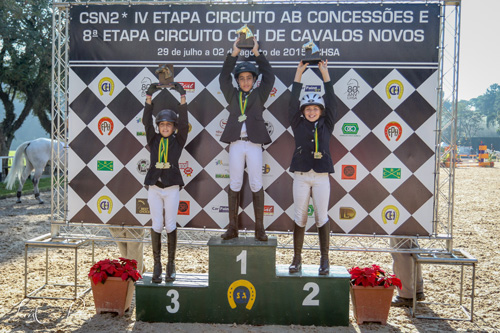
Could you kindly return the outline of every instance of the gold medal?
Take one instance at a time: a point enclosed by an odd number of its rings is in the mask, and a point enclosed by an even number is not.
[[[245,121],[247,118],[248,117],[244,114],[238,117],[238,121],[241,122]]]
[[[164,167],[162,168],[166,169],[169,169],[171,166],[172,165],[168,162],[166,162],[165,164],[164,162]]]
[[[314,158],[317,159],[321,159],[322,157],[322,153],[320,152],[315,152],[314,154]]]
[[[159,169],[163,169],[164,167],[164,163],[160,162],[157,162],[155,165],[156,168]]]

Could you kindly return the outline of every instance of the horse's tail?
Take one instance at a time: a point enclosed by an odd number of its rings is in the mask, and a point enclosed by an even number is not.
[[[7,189],[11,190],[14,186],[16,179],[19,179],[23,169],[23,160],[25,156],[25,152],[27,147],[30,143],[29,141],[23,143],[17,148],[10,170],[7,176],[4,181]]]

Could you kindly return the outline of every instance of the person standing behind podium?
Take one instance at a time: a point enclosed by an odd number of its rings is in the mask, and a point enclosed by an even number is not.
[[[264,194],[262,176],[262,145],[271,143],[271,139],[267,130],[263,117],[264,105],[268,98],[273,87],[275,79],[271,66],[263,54],[259,53],[259,44],[254,37],[254,45],[252,49],[258,68],[252,63],[246,61],[236,65],[240,49],[236,46],[239,39],[234,42],[232,53],[227,55],[219,78],[220,87],[228,104],[229,117],[220,140],[229,144],[229,162],[230,184],[228,193],[229,223],[226,232],[220,236],[225,240],[238,237],[238,214],[240,193],[243,183],[243,177],[246,162],[252,195],[255,217],[255,239],[261,241],[268,241],[263,222],[264,206]],[[258,69],[262,75],[260,86],[255,86],[258,75]],[[239,88],[234,88],[231,74],[232,70]]]
[[[308,64],[301,61],[298,66],[292,88],[292,94],[290,98],[288,117],[294,134],[295,148],[289,172],[294,172],[293,190],[294,208],[295,212],[293,237],[294,245],[294,256],[289,269],[289,273],[297,273],[301,271],[301,255],[307,218],[309,199],[312,195],[320,245],[320,260],[319,275],[329,275],[329,247],[330,229],[328,213],[328,206],[330,194],[330,178],[329,174],[334,172],[332,159],[329,144],[334,127],[336,114],[336,104],[333,87],[328,70],[327,61],[319,62],[318,67],[324,82],[324,98],[316,93],[309,93],[300,98],[302,87],[302,75],[307,68]]]

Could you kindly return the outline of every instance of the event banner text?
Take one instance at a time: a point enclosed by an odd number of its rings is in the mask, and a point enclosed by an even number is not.
[[[70,11],[70,61],[165,61],[189,63],[194,62],[221,61],[239,35],[235,32],[246,24],[254,26],[254,33],[262,51],[271,61],[296,62],[304,55],[303,45],[313,40],[319,47],[321,56],[337,62],[404,62],[437,63],[437,47],[439,43],[439,6],[434,4],[363,4],[351,5],[347,4],[297,5],[287,4],[271,5],[105,5],[73,6]],[[243,56],[250,56],[250,50],[244,50]],[[435,52],[428,51],[435,48]]]

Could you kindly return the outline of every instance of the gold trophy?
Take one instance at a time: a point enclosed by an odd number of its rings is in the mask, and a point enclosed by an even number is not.
[[[303,63],[308,63],[312,65],[316,64],[322,61],[320,57],[320,50],[318,45],[311,40],[303,45],[302,48],[305,49],[305,58],[301,59]]]
[[[254,30],[254,26],[246,24],[235,32],[240,35],[239,36],[239,41],[236,46],[241,49],[253,49],[254,45],[254,41],[253,39],[254,35],[252,31]]]
[[[160,64],[158,68],[154,73],[158,75],[159,83],[161,83],[157,86],[160,88],[168,88],[172,87],[172,83],[174,79],[174,71],[173,64],[166,64],[162,65]]]

